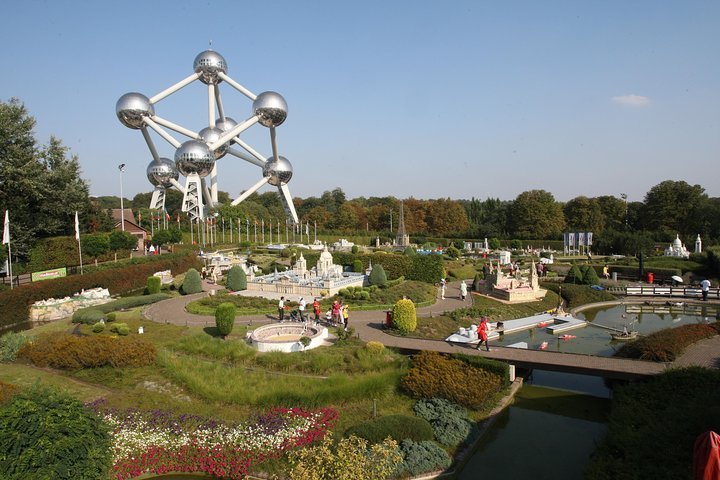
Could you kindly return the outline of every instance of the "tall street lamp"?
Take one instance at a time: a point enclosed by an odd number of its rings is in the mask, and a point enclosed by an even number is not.
[[[625,205],[625,228],[627,231],[628,223],[628,211],[627,194],[623,193],[621,193],[620,196],[624,201]]]
[[[123,194],[123,190],[122,173],[124,172],[125,168],[125,164],[123,163],[118,166],[118,168],[120,172],[120,191],[121,213],[121,229],[124,233],[124,211]]]

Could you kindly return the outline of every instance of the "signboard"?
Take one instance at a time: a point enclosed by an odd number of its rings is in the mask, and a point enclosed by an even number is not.
[[[33,272],[31,275],[32,282],[63,277],[67,276],[67,272],[65,267],[61,268],[49,270],[37,272]]]

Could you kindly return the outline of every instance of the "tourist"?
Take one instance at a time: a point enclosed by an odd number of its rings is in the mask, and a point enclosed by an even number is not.
[[[444,278],[441,278],[440,283],[440,291],[441,299],[445,299],[446,282]]]
[[[321,306],[319,301],[318,298],[315,298],[313,304],[312,303],[314,313],[315,315],[315,321],[318,322],[320,321],[321,311]]]
[[[603,275],[606,280],[609,280],[609,269],[608,265],[604,265],[602,272]]]
[[[336,299],[333,303],[332,308],[332,320],[333,326],[337,326],[339,322],[340,312],[340,305]]]
[[[701,287],[702,297],[703,301],[707,301],[708,296],[710,287],[711,287],[711,283],[707,278],[700,282]]]
[[[487,317],[482,317],[478,330],[478,335],[480,340],[477,348],[479,351],[484,341],[487,351],[490,351],[489,347],[488,336],[488,330]]]
[[[278,311],[279,321],[282,322],[284,321],[284,315],[285,301],[284,296],[281,296],[279,301],[278,304]]]
[[[489,275],[490,272],[490,268],[488,264],[486,263],[484,263],[482,268],[483,276],[484,279],[487,279]]]
[[[461,300],[464,302],[466,298],[467,294],[467,285],[465,281],[466,280],[462,280],[460,286],[460,290]]]
[[[542,262],[538,262],[536,265],[536,272],[538,277],[543,277],[544,267]]]
[[[342,308],[342,315],[345,332],[348,328],[349,316],[349,306],[345,303]]]
[[[299,311],[300,322],[304,322],[306,321],[305,312],[306,302],[303,297],[300,297],[298,309]]]

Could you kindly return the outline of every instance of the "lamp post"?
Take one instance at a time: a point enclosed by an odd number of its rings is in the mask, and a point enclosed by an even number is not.
[[[118,166],[118,168],[120,172],[120,191],[121,213],[121,229],[124,233],[124,211],[123,194],[123,190],[122,173],[124,172],[125,168],[125,164],[123,163]]]

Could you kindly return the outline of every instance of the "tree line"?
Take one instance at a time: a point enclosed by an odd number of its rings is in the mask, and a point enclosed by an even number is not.
[[[666,180],[652,187],[641,202],[628,202],[622,198],[609,195],[594,197],[579,196],[566,202],[557,201],[549,191],[533,190],[522,192],[513,200],[471,198],[467,200],[402,198],[405,229],[412,236],[479,239],[559,240],[564,231],[590,231],[594,233],[595,249],[601,253],[635,253],[650,248],[654,242],[671,242],[678,233],[686,243],[691,243],[699,233],[707,244],[720,240],[720,198],[708,196],[703,187],[678,180]],[[120,206],[120,198],[112,196],[90,198],[88,183],[83,177],[78,160],[55,136],[45,145],[38,144],[33,132],[35,122],[18,99],[0,103],[0,210],[10,209],[12,215],[11,230],[14,251],[20,259],[26,259],[34,243],[41,238],[73,234],[74,211],[79,211],[83,232],[109,232],[114,226],[109,210]],[[391,196],[348,199],[339,186],[316,197],[295,198],[294,202],[301,222],[320,232],[344,234],[370,234],[392,239],[398,228],[401,199]],[[286,215],[275,191],[254,194],[237,206],[232,206],[227,192],[219,192],[220,205],[210,213],[220,221],[235,225],[247,221],[284,226]],[[124,201],[126,208],[132,208],[148,228],[151,215],[158,215],[148,209],[151,193],[146,192]],[[183,228],[189,229],[187,217],[181,213],[182,193],[168,189],[166,196],[166,208],[174,226],[179,214]]]

